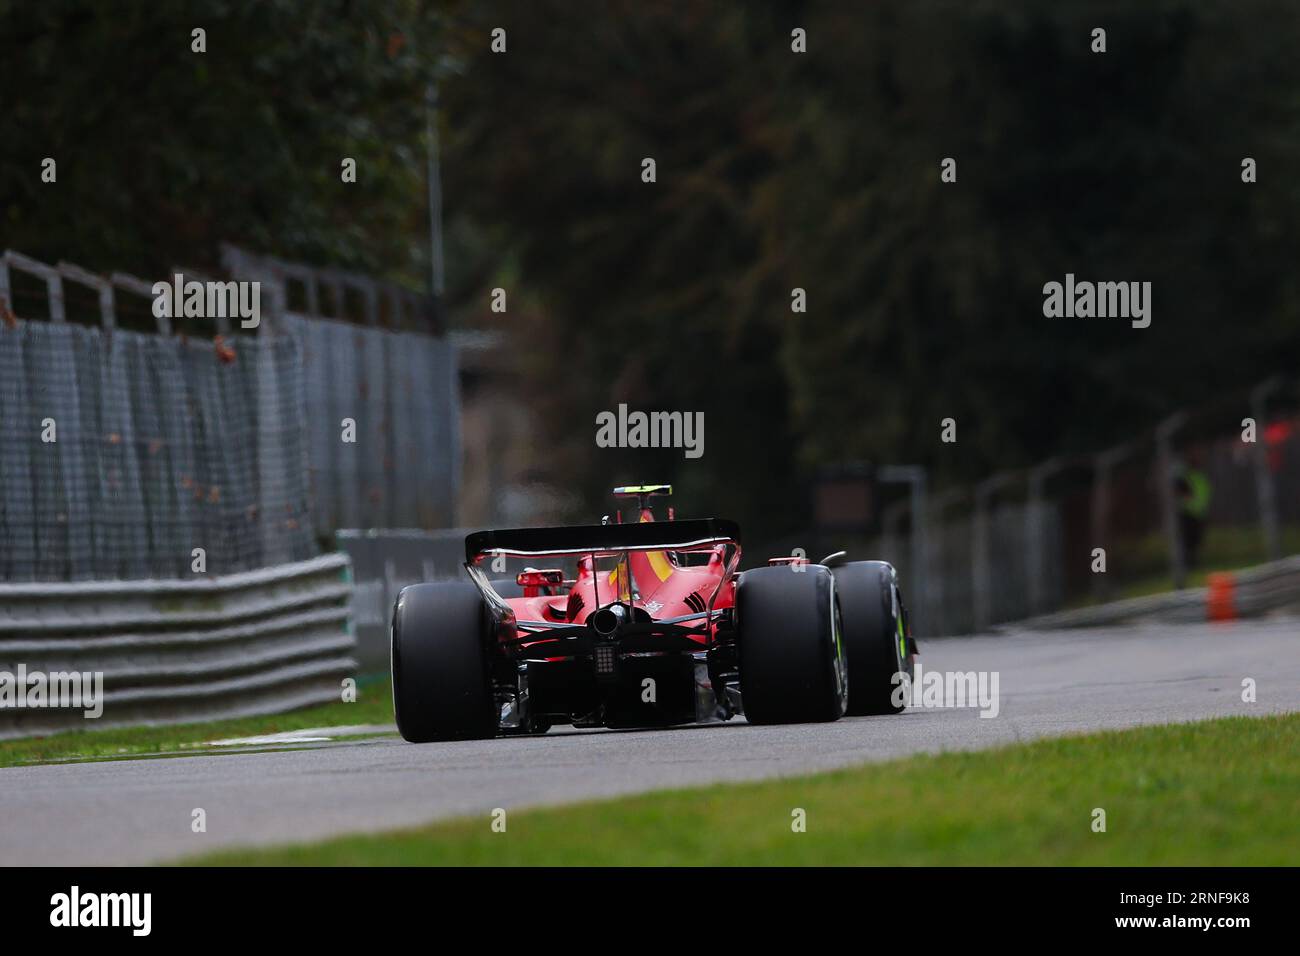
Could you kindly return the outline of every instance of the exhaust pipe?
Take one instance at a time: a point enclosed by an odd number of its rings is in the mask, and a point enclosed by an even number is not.
[[[617,632],[628,617],[627,607],[620,604],[613,604],[598,610],[591,617],[590,623],[597,635],[606,639],[612,638]]]

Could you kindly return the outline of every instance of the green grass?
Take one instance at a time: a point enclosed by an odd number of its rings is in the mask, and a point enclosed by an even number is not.
[[[1300,861],[1300,714],[1254,718],[1232,718],[1048,740],[983,752],[922,756],[841,771],[769,782],[680,790],[560,808],[509,812],[506,833],[492,833],[487,815],[386,834],[347,837],[301,846],[220,853],[195,860],[206,865],[753,865],[869,864],[1120,865],[1293,865]],[[807,832],[791,832],[792,809],[806,810]],[[1092,832],[1093,808],[1106,810],[1107,832]]]
[[[319,727],[378,724],[391,724],[393,719],[390,685],[386,677],[371,680],[359,679],[357,701],[350,703],[338,702],[320,705],[280,714],[239,718],[201,723],[152,727],[126,727],[69,731],[51,736],[0,740],[0,767],[57,760],[107,758],[149,753],[183,752],[204,741],[269,734]]]

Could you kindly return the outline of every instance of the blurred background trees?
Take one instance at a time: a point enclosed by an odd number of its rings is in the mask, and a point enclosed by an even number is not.
[[[396,269],[427,277],[427,208],[424,203],[424,88],[437,37],[442,35],[440,14],[419,2],[373,4],[303,3],[292,0],[200,0],[188,3],[0,0],[0,41],[4,63],[0,91],[2,229],[5,244],[48,261],[69,259],[107,270],[117,268],[153,275],[179,264],[216,268],[220,240],[311,261],[391,274]],[[57,187],[42,183],[38,174],[46,156],[58,161]],[[342,158],[355,158],[360,172],[354,185],[340,181]],[[192,30],[205,30],[206,53],[192,52]]]
[[[940,484],[1122,440],[1178,406],[1294,367],[1300,352],[1300,291],[1295,270],[1300,226],[1300,7],[1284,2],[1034,3],[1030,2],[703,4],[688,2],[371,3],[205,2],[186,4],[2,4],[3,245],[41,257],[155,274],[176,263],[211,265],[220,239],[319,264],[334,263],[424,285],[428,276],[423,133],[425,84],[439,71],[450,307],[456,325],[501,328],[518,349],[518,373],[543,429],[538,479],[576,487],[578,511],[589,516],[617,480],[679,481],[688,512],[725,512],[773,536],[807,524],[809,477],[818,466],[853,460],[928,464]],[[596,449],[594,416],[623,402],[634,408],[706,412],[706,456]],[[1082,279],[1153,283],[1153,325],[1138,331],[1122,320],[1044,319],[1041,286],[1070,272]],[[41,157],[59,158],[58,189],[39,183]],[[511,297],[504,317],[488,312],[489,291],[500,285]],[[940,419],[958,420],[958,444],[938,442]],[[341,157],[358,159],[358,183],[339,182]],[[208,53],[190,53],[190,29],[206,27]],[[489,52],[489,30],[507,29],[507,54]],[[942,158],[957,160],[957,183],[940,183]],[[807,30],[808,53],[791,53],[792,28]],[[1092,54],[1090,31],[1105,27],[1108,52]],[[1256,159],[1259,182],[1241,182],[1241,160]],[[657,183],[640,181],[644,157],[656,159]],[[807,290],[807,312],[791,312],[793,288]]]

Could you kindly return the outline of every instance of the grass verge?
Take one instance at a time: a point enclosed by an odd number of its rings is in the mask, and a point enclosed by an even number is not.
[[[45,737],[34,737],[0,740],[0,767],[78,758],[89,759],[118,757],[149,753],[185,752],[201,742],[322,727],[392,723],[391,685],[385,677],[371,680],[359,679],[357,700],[351,703],[337,702],[310,707],[286,713],[179,725],[76,730]]]
[[[562,807],[509,813],[506,833],[493,833],[486,815],[385,834],[346,837],[315,844],[214,854],[193,861],[202,865],[978,865],[1293,865],[1300,861],[1300,714],[1149,727],[1034,742],[988,751],[922,756],[835,772],[761,783],[720,785]],[[792,811],[806,811],[806,833],[792,833]],[[1093,832],[1094,808],[1106,811],[1106,832]]]

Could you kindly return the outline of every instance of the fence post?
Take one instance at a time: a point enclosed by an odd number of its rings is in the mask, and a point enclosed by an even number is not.
[[[898,529],[903,515],[909,510],[910,503],[906,498],[892,503],[882,511],[882,538],[883,550],[886,558],[892,559],[902,549],[901,535]]]
[[[1132,443],[1124,443],[1102,451],[1093,457],[1093,483],[1091,499],[1091,535],[1094,548],[1101,548],[1106,552],[1108,572],[1094,574],[1092,591],[1096,600],[1104,601],[1110,597],[1113,591],[1109,576],[1111,477],[1114,467],[1134,450]]]
[[[1043,518],[1045,486],[1049,478],[1058,473],[1068,464],[1068,460],[1058,456],[1044,461],[1029,471],[1027,480],[1026,537],[1028,548],[1028,569],[1029,603],[1031,615],[1044,613],[1046,601],[1045,574],[1046,550],[1045,544],[1046,524]]]
[[[54,267],[16,252],[8,251],[6,255],[8,262],[19,270],[44,280],[47,288],[49,318],[51,322],[60,324],[66,321],[62,280],[59,271]]]
[[[950,617],[948,613],[946,579],[943,566],[945,554],[943,515],[944,510],[951,505],[959,502],[966,497],[967,491],[964,487],[956,487],[936,496],[931,503],[931,513],[927,522],[931,532],[931,546],[937,573],[929,576],[931,595],[931,621],[934,625],[933,634],[937,635],[950,633]]]
[[[324,285],[330,290],[333,303],[334,313],[331,317],[346,322],[351,322],[352,318],[348,315],[345,286],[338,274],[332,270],[318,272]]]
[[[972,550],[973,598],[975,625],[977,631],[984,629],[992,623],[992,584],[990,543],[990,505],[995,494],[1015,478],[1015,472],[999,472],[977,485],[975,490],[972,535]]]
[[[1187,567],[1173,486],[1173,436],[1187,422],[1187,413],[1180,411],[1164,419],[1156,428],[1157,454],[1157,480],[1162,503],[1163,522],[1167,540],[1174,588],[1181,591],[1186,585]]]
[[[379,327],[378,298],[378,284],[366,277],[348,273],[343,283],[350,286],[361,294],[366,326]]]
[[[133,275],[121,272],[115,272],[110,275],[108,280],[113,287],[127,291],[153,302],[153,285]],[[163,336],[170,336],[172,332],[170,320],[167,316],[154,314],[158,333]]]
[[[914,465],[895,466],[889,465],[878,468],[876,478],[881,483],[905,483],[909,485],[909,497],[911,517],[910,556],[909,582],[904,594],[911,593],[916,597],[909,610],[912,625],[915,630],[918,620],[924,621],[927,612],[921,610],[928,587],[929,544],[926,514],[927,510],[928,482],[926,469],[922,466]]]
[[[279,530],[287,516],[273,510],[278,479],[289,471],[290,463],[284,445],[284,436],[287,430],[302,426],[298,421],[285,421],[289,408],[296,407],[297,393],[285,400],[290,383],[282,381],[277,366],[277,350],[282,347],[275,334],[263,334],[260,327],[257,336],[248,343],[256,358],[256,415],[258,435],[258,510],[261,563],[268,565],[288,562],[293,559],[288,542]],[[275,330],[282,324],[278,321],[283,304],[284,287],[267,273],[261,277],[261,320]]]
[[[102,327],[107,330],[112,330],[115,326],[114,298],[112,284],[103,277],[67,261],[60,261],[56,267],[61,276],[95,289],[98,295],[101,323]]]
[[[308,269],[303,280],[306,292],[306,307],[309,314],[316,318],[321,315],[320,299],[318,282],[314,271]]]
[[[1256,429],[1255,440],[1252,444],[1252,459],[1261,524],[1268,559],[1273,562],[1282,558],[1282,546],[1277,508],[1275,484],[1269,471],[1267,450],[1264,435],[1268,396],[1281,386],[1281,377],[1273,377],[1253,387],[1250,393],[1250,406]]]
[[[440,431],[441,453],[447,458],[447,489],[441,512],[448,526],[458,526],[460,519],[460,493],[462,482],[461,392],[459,377],[460,360],[459,350],[448,333],[436,338],[433,350],[439,360],[438,367],[445,383],[439,403],[443,425]]]
[[[321,316],[321,311],[319,289],[316,270],[300,264],[287,262],[277,259],[273,261],[277,272],[285,286],[284,310],[289,311],[287,280],[292,279],[302,284],[304,290],[306,315]]]

